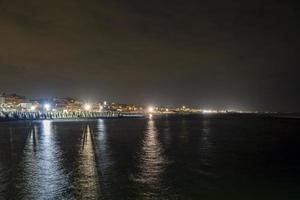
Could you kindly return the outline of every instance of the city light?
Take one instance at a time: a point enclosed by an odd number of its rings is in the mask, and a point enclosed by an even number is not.
[[[216,110],[212,110],[208,109],[208,111],[206,108],[205,110],[201,111],[205,114],[218,113],[218,111]]]
[[[51,105],[49,104],[45,104],[44,107],[46,111],[49,111],[51,107]]]
[[[86,104],[85,103],[84,108],[86,111],[90,111],[91,107],[91,105],[90,104]]]
[[[31,106],[30,111],[35,111],[36,110],[36,106]]]
[[[6,121],[7,115],[13,119],[16,111],[18,111],[19,118],[27,119],[29,117],[34,119],[59,118],[89,117],[127,117],[137,117],[135,116],[143,117],[156,116],[170,114],[187,114],[202,113],[203,115],[240,113],[261,113],[257,111],[251,111],[232,109],[197,108],[189,107],[183,104],[177,107],[169,107],[166,105],[159,105],[159,106],[149,103],[148,106],[135,104],[114,103],[110,103],[106,101],[100,101],[92,103],[85,101],[85,102],[71,98],[55,98],[44,101],[44,98],[35,100],[18,95],[7,95],[5,98],[0,96],[0,122],[3,117]],[[261,112],[268,114],[272,114],[275,112]],[[43,113],[42,115],[37,115],[37,113]],[[47,114],[47,116],[43,115],[43,114]]]
[[[148,109],[148,113],[149,111],[150,113],[154,111],[154,108],[153,107],[149,107]]]

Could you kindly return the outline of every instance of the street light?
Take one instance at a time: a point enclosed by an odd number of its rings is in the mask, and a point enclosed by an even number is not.
[[[30,109],[31,111],[35,111],[36,110],[36,106],[32,105]]]
[[[50,110],[51,106],[51,105],[47,103],[47,104],[44,105],[45,110],[48,111]]]
[[[148,108],[148,112],[152,113],[154,110],[154,108],[152,106]]]
[[[86,111],[90,111],[91,107],[91,105],[90,104],[86,104],[85,103],[84,108]]]

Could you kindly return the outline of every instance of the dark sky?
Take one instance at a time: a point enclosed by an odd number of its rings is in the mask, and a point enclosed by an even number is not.
[[[186,105],[217,108],[236,108],[281,111],[300,111],[299,49],[300,45],[300,7],[296,0],[211,0],[207,1],[193,0],[153,0],[149,1],[131,0],[0,0],[0,90],[10,93],[15,92],[30,96],[72,96],[89,100],[95,99],[148,104]]]

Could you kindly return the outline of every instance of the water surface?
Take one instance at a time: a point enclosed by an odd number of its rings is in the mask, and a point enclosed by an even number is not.
[[[62,121],[4,122],[0,123],[0,199],[300,199],[300,124],[298,119],[290,119],[270,118],[260,115],[188,115],[184,116],[169,116],[155,117],[151,119],[110,119],[67,121]]]

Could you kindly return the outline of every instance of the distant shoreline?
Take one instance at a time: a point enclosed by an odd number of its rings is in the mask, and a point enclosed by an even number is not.
[[[134,116],[130,116],[126,117],[122,116],[116,116],[114,117],[106,117],[84,118],[55,118],[37,119],[12,119],[0,118],[0,123],[3,122],[7,122],[24,121],[43,121],[47,120],[60,121],[82,121],[89,120],[106,119],[115,119],[138,118],[146,118],[146,116],[138,116],[140,117]]]

